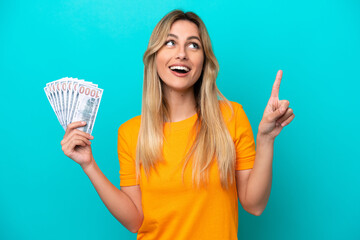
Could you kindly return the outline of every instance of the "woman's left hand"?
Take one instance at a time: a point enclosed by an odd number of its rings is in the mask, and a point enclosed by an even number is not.
[[[276,136],[280,133],[284,126],[288,125],[294,118],[295,116],[292,109],[289,106],[289,100],[279,100],[278,95],[279,95],[279,91],[282,75],[282,70],[279,70],[276,77],[272,90],[271,96],[266,107],[264,112],[263,117],[259,125],[258,135],[265,138],[274,140]]]

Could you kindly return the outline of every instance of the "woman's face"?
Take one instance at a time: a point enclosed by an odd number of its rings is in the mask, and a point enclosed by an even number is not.
[[[157,53],[156,58],[156,62],[157,72],[159,76],[164,83],[163,87],[165,91],[172,91],[185,92],[192,89],[193,86],[199,78],[201,74],[204,60],[204,54],[200,39],[198,28],[195,23],[185,20],[178,20],[172,24],[171,28],[164,45]]]

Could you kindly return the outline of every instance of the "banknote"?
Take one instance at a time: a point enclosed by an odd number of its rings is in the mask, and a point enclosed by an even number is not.
[[[44,89],[46,95],[55,114],[59,122],[60,122],[60,120],[57,112],[57,108],[55,106],[52,95],[49,88],[46,86]]]
[[[59,111],[62,122],[63,129],[64,128],[66,128],[66,124],[64,120],[63,105],[63,97],[61,93],[61,84],[62,80],[59,80],[55,82],[55,92],[57,96],[58,104],[60,107]]]
[[[103,90],[85,83],[79,83],[77,91],[75,97],[77,100],[74,106],[72,120],[73,122],[78,121],[85,121],[88,123],[84,127],[78,128],[81,130],[90,134],[91,134],[101,99]]]
[[[61,112],[60,97],[60,96],[57,89],[58,88],[58,84],[59,80],[56,80],[56,81],[49,83],[49,88],[53,98],[54,104],[56,108],[57,115],[59,119],[59,121],[61,125],[64,129],[66,129],[65,124],[64,124]]]
[[[77,128],[80,130],[92,134],[93,128],[103,93],[103,89],[98,88],[98,85],[84,80],[70,77],[64,77],[64,78],[47,83],[44,89],[47,98],[61,126],[66,130],[68,124],[78,121],[84,121],[88,123],[83,127]]]

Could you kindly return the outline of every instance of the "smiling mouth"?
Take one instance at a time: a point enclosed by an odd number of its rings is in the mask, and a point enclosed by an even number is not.
[[[187,71],[186,70],[174,69],[175,70],[169,69],[172,71],[179,73],[187,73]]]
[[[174,72],[178,73],[183,74],[190,72],[191,70],[190,68],[181,66],[170,66],[169,69]]]

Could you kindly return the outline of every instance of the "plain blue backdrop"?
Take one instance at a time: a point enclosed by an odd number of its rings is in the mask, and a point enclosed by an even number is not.
[[[0,120],[0,239],[136,239],[136,234],[131,233],[114,218],[104,205],[87,177],[78,165],[62,153],[60,142],[64,133],[46,97],[43,89],[46,83],[64,77],[75,77],[98,83],[104,92],[94,128],[93,154],[101,170],[115,186],[119,187],[119,165],[117,155],[117,129],[126,120],[140,114],[143,77],[142,57],[153,29],[158,21],[168,12],[177,8],[197,13],[206,24],[220,67],[217,83],[220,90],[228,99],[242,104],[252,126],[255,137],[278,70],[284,70],[279,98],[288,100],[296,116],[292,123],[284,128],[276,139],[274,150],[272,191],[267,207],[260,217],[246,213],[239,204],[239,239],[360,239],[359,221],[360,213],[359,199],[360,189],[358,144],[360,60],[360,1],[235,1],[117,1],[113,0],[27,1],[10,1],[0,0],[0,74],[2,94]]]

